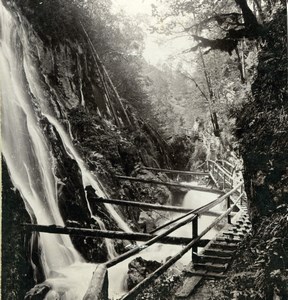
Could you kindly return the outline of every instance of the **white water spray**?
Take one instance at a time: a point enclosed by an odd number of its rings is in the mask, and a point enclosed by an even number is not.
[[[19,58],[13,49],[17,49],[15,43],[18,37],[17,25],[9,12],[8,12],[1,3],[0,9],[1,21],[1,37],[0,60],[1,70],[0,74],[1,78],[2,118],[2,151],[10,173],[12,182],[21,194],[30,213],[36,218],[37,222],[46,225],[55,224],[64,225],[57,203],[56,178],[53,172],[53,166],[54,162],[52,158],[49,154],[48,146],[45,138],[39,128],[32,103],[23,88],[24,84],[18,64]],[[74,248],[68,236],[40,234],[44,260],[44,271],[46,276],[56,267],[65,267],[72,263],[82,261],[81,257]],[[53,255],[57,250],[57,256]]]
[[[29,40],[25,29],[4,6],[0,0],[1,37],[0,50],[0,69],[2,112],[2,150],[13,184],[19,191],[25,203],[28,212],[38,224],[49,225],[55,224],[65,226],[58,207],[57,185],[61,179],[57,178],[54,173],[56,161],[49,148],[49,142],[39,127],[39,117],[45,115],[47,119],[56,129],[68,154],[76,161],[82,174],[83,186],[92,185],[98,196],[105,197],[105,192],[96,177],[87,170],[84,163],[73,146],[71,140],[49,107],[49,99],[45,96],[40,83],[37,67],[35,66],[31,57]],[[81,299],[84,295],[95,267],[93,264],[86,264],[81,256],[75,249],[68,235],[58,235],[41,233],[39,243],[42,250],[41,257],[45,276],[50,285],[61,295],[61,299]],[[110,204],[106,208],[122,229],[129,231],[129,228]],[[105,240],[110,257],[116,255],[112,241]],[[101,228],[105,230],[104,223],[95,217]],[[51,292],[47,299],[54,293]],[[87,208],[91,211],[89,204]]]

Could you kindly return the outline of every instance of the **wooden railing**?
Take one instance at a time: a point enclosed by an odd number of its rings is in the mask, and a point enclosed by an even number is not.
[[[192,260],[194,255],[193,253],[197,253],[197,249],[201,238],[224,218],[227,217],[227,222],[230,223],[231,219],[230,215],[231,213],[243,196],[243,193],[239,195],[232,205],[231,204],[230,196],[237,192],[240,187],[244,184],[241,182],[235,187],[215,200],[197,209],[192,210],[180,219],[177,219],[177,223],[165,231],[140,245],[103,264],[101,268],[97,268],[94,273],[88,290],[83,300],[97,300],[102,295],[109,295],[107,290],[109,285],[108,281],[107,270],[112,267],[134,255],[139,253],[144,249],[156,243],[173,232],[189,223],[192,223],[192,237],[190,242],[176,255],[171,258],[164,264],[154,272],[152,273],[120,299],[125,300],[132,300],[158,277],[162,275],[166,270],[182,257],[187,252],[192,249]],[[212,224],[208,226],[205,230],[198,234],[198,216],[210,210],[210,209],[226,200],[228,210],[215,219]],[[170,221],[165,225],[170,226],[173,222]],[[99,282],[102,282],[102,286],[99,286]],[[103,280],[99,280],[100,276]]]
[[[207,160],[206,163],[206,171],[210,173],[209,174],[216,187],[224,190],[233,188],[233,178],[230,172],[216,162],[215,161]]]
[[[176,262],[192,248],[194,253],[195,249],[195,244],[206,234],[225,217],[229,215],[236,206],[237,202],[240,200],[241,196],[239,196],[239,197],[236,201],[236,203],[232,206],[224,213],[219,217],[210,225],[197,236],[194,237],[190,243],[186,246],[177,254],[171,258],[164,264],[155,271],[154,272],[150,274],[141,282],[128,292],[125,296],[120,299],[123,300],[131,300],[135,299],[136,296],[153,282],[166,271]]]
[[[233,165],[229,162],[225,160],[216,160],[216,163],[223,167],[223,168],[229,172],[232,177],[233,171],[234,173],[235,166]]]
[[[223,194],[213,201],[199,208],[192,210],[188,210],[180,207],[164,206],[153,204],[114,199],[96,199],[95,201],[117,205],[135,206],[145,209],[180,212],[185,214],[163,225],[148,233],[130,233],[115,231],[107,231],[79,228],[26,224],[24,223],[26,230],[51,233],[65,234],[85,236],[132,240],[135,241],[143,241],[142,245],[134,245],[133,248],[117,257],[97,266],[92,278],[88,289],[83,299],[90,300],[108,299],[108,290],[109,286],[108,273],[108,269],[129,258],[139,253],[148,247],[157,243],[179,244],[185,245],[183,249],[132,289],[125,296],[120,299],[125,300],[132,300],[158,277],[160,276],[186,253],[192,249],[192,262],[197,254],[198,248],[206,245],[208,241],[202,238],[205,234],[220,222],[223,218],[227,217],[227,222],[231,224],[231,214],[242,200],[244,195],[244,185],[242,181],[233,188],[233,178],[225,163],[222,162],[206,161],[206,172],[177,171],[161,169],[152,169],[169,173],[176,173],[186,175],[209,175],[219,189],[211,189],[200,187],[193,187],[181,184],[181,187],[200,191],[211,192],[218,194]],[[199,235],[198,230],[198,216],[206,214],[212,214],[211,208],[225,201],[227,210],[219,216],[204,230]],[[173,232],[187,224],[192,223],[192,235],[191,239],[168,236]],[[152,180],[148,180],[124,176],[116,176],[120,180],[127,180],[155,184],[163,184],[169,186],[179,186],[179,184]],[[169,228],[157,235],[153,234],[163,228]],[[226,194],[224,190],[229,190]],[[152,170],[151,167],[146,169]]]
[[[196,171],[184,171],[178,170],[164,169],[148,167],[142,167],[141,169],[152,171],[160,172],[163,173],[167,173],[181,175],[191,175],[202,176],[206,176],[210,174],[206,172]]]
[[[118,179],[118,180],[125,181],[138,182],[145,183],[149,184],[162,185],[170,187],[180,188],[190,190],[203,191],[203,192],[223,194],[223,192],[221,190],[217,189],[213,189],[205,187],[197,186],[193,186],[189,184],[187,184],[181,183],[181,184],[173,182],[165,182],[160,180],[146,179],[135,177],[127,176],[115,175],[114,177]],[[207,176],[209,176],[209,173],[207,173]]]

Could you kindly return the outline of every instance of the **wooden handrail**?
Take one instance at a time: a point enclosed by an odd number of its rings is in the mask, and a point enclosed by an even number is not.
[[[224,195],[221,196],[215,200],[195,210],[188,213],[188,217],[167,230],[159,235],[149,240],[140,246],[136,246],[136,247],[105,263],[106,267],[108,268],[112,267],[117,264],[138,253],[162,239],[172,232],[192,221],[200,214],[210,209],[220,203],[226,199],[241,187],[244,184],[241,182],[235,187]],[[193,247],[195,247],[197,242],[212,228],[221,220],[227,215],[231,213],[236,206],[238,202],[242,197],[243,192],[239,197],[229,209],[224,213],[220,216],[198,236],[196,238],[194,237],[190,243],[182,249],[182,251],[175,256],[170,259],[163,265],[154,272],[147,277],[140,283],[136,286],[126,295],[121,299],[131,299],[129,300],[135,299],[135,296],[144,288],[151,283],[154,279],[158,277],[164,272],[187,252]],[[196,212],[198,214],[189,215]]]
[[[210,177],[216,186],[218,189],[219,187],[219,185],[217,181],[214,177],[214,174],[213,176],[212,172],[211,170],[209,174],[210,176]]]
[[[207,162],[214,165],[214,167],[216,167],[224,173],[229,178],[233,180],[233,178],[230,174],[230,172],[222,168],[222,166],[221,166],[214,161],[210,160],[207,160]]]
[[[226,193],[222,196],[202,207],[197,211],[197,214],[201,214],[207,210],[208,210],[215,206],[219,204],[238,190],[244,183],[242,182],[235,187],[233,189]]]
[[[241,183],[238,185],[232,190],[226,193],[226,194],[219,198],[197,209],[195,209],[189,212],[185,215],[178,218],[160,226],[160,227],[150,232],[151,234],[159,230],[164,228],[164,227],[168,226],[177,221],[180,220],[193,213],[195,214],[199,214],[208,215],[210,209],[219,204],[229,197],[229,196],[235,192],[238,192],[238,188],[241,187],[242,183]]]
[[[135,299],[138,294],[152,282],[157,278],[162,275],[165,271],[177,261],[193,247],[203,236],[217,224],[225,217],[232,212],[232,211],[236,205],[236,204],[241,198],[243,194],[241,194],[234,205],[230,208],[224,213],[220,216],[210,225],[204,230],[186,246],[176,255],[169,259],[166,263],[161,266],[155,271],[147,276],[143,281],[138,284],[132,289],[123,297],[122,296],[121,300],[131,300]]]
[[[138,207],[144,209],[151,209],[161,211],[167,211],[181,213],[187,213],[191,212],[191,208],[186,208],[174,206],[163,205],[148,203],[143,202],[131,201],[119,199],[98,198],[94,200],[96,201],[95,202],[107,203],[115,205],[125,206],[134,207]],[[207,211],[203,213],[203,214],[211,216],[219,216],[219,213]]]
[[[155,279],[161,275],[187,252],[192,248],[196,246],[196,244],[204,235],[227,215],[231,213],[234,208],[243,195],[243,192],[232,206],[223,214],[219,217],[198,236],[193,238],[194,239],[175,256],[170,259],[163,265],[154,272],[147,277],[140,283],[134,287],[131,291],[122,298],[122,300],[133,300],[137,294],[151,283]],[[172,232],[198,217],[194,214],[188,218],[177,224],[163,233],[151,239],[139,247],[134,248],[127,252],[105,263],[105,267],[109,268],[123,261],[129,257],[138,253],[144,249],[155,243]],[[220,203],[226,199],[238,189],[244,183],[240,183],[229,192],[208,204],[196,210],[200,213],[207,210]],[[89,292],[85,294],[85,299],[95,299]],[[92,279],[88,291],[90,290],[90,286],[94,284]]]
[[[208,176],[209,174],[208,172],[186,171],[176,170],[168,169],[164,169],[149,167],[144,167],[140,168],[143,169],[147,170],[160,172],[165,173],[172,173],[176,174],[191,175]]]
[[[24,223],[23,225],[25,230],[37,232],[41,232],[53,234],[60,234],[81,236],[99,238],[117,239],[133,241],[147,241],[151,239],[156,237],[156,235],[149,234],[145,233],[124,232],[118,231],[99,230],[87,228],[81,228],[67,227],[51,225],[44,225]],[[191,242],[191,238],[166,236],[161,239],[157,242],[163,244],[182,245],[186,245]],[[203,240],[199,245],[199,247],[205,246],[208,242],[208,240]]]
[[[201,214],[206,211],[207,211],[218,204],[219,204],[236,191],[236,189],[240,187],[243,183],[239,184],[233,189],[224,195],[209,203],[197,209],[193,210],[193,212],[198,214],[194,214],[186,219],[178,223],[164,232],[148,241],[142,245],[138,246],[123,254],[111,260],[106,263],[107,267],[108,268],[109,268],[123,261],[131,256],[136,254],[140,252],[155,243],[159,241],[162,237],[166,236],[181,227],[192,221],[199,214]]]
[[[229,168],[233,170],[234,169],[234,165],[233,165],[229,162],[225,160],[216,160],[216,164],[217,163],[223,166],[224,169],[230,173],[231,176],[233,172],[228,169],[225,165],[229,166]]]
[[[155,180],[151,180],[133,177],[125,176],[116,175],[118,176],[113,176],[116,178],[120,180],[125,180],[138,182],[154,184],[167,186],[183,188],[190,190],[202,191],[204,192],[220,194],[224,194],[223,191],[216,189],[211,189],[202,187],[187,185],[189,184],[182,184],[171,182],[166,182]]]
[[[181,227],[189,223],[195,218],[198,216],[196,215],[192,215],[192,216],[178,223],[164,232],[151,239],[140,246],[138,246],[132,249],[125,253],[124,253],[117,257],[111,260],[106,263],[107,268],[109,268],[119,263],[136,254],[147,248],[160,240],[164,237]]]

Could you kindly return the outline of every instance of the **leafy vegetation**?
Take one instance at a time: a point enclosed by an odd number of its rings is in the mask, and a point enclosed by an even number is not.
[[[276,14],[271,22],[267,25],[269,32],[266,36],[266,45],[259,54],[259,58],[258,71],[256,79],[252,86],[252,99],[238,110],[237,127],[236,133],[240,143],[240,149],[244,160],[245,168],[246,188],[251,204],[251,213],[252,217],[255,221],[263,215],[268,214],[277,206],[288,202],[287,185],[287,164],[288,158],[286,149],[287,149],[288,110],[287,95],[287,62],[286,39],[286,15],[284,10],[279,10]]]
[[[252,233],[246,238],[239,249],[238,254],[225,281],[207,283],[205,288],[213,292],[211,299],[253,299],[284,299],[288,298],[287,275],[287,250],[288,245],[287,234],[287,206],[288,200],[287,177],[287,114],[288,110],[287,99],[287,67],[286,30],[287,26],[286,9],[280,5],[280,9],[274,11],[272,15],[266,15],[266,23],[267,33],[265,38],[266,42],[258,54],[259,58],[255,80],[252,85],[252,92],[247,102],[236,109],[237,116],[236,125],[236,134],[239,140],[240,151],[244,160],[244,177],[248,196],[250,217],[252,217],[253,227]]]

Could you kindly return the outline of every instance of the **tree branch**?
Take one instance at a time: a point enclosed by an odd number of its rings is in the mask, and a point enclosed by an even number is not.
[[[200,36],[194,35],[191,36],[195,39],[195,41],[199,42],[197,45],[185,51],[185,53],[191,52],[196,50],[200,47],[202,48],[206,48],[208,47],[212,49],[210,50],[218,50],[222,51],[227,52],[231,55],[232,55],[232,51],[237,47],[238,41],[233,39],[229,39],[227,38],[211,40]]]
[[[193,29],[193,28],[197,28],[198,31],[200,26],[201,27],[207,25],[212,22],[216,22],[220,25],[221,25],[225,22],[229,22],[232,25],[239,26],[243,23],[240,23],[239,19],[242,15],[238,13],[226,13],[222,14],[216,14],[208,18],[190,26],[190,27],[185,28],[184,31],[187,32]],[[232,22],[227,21],[230,19]]]
[[[186,78],[192,81],[193,81],[193,82],[200,92],[207,102],[209,103],[209,99],[206,95],[202,89],[199,85],[194,78],[189,75],[185,73],[180,72],[181,75]]]

